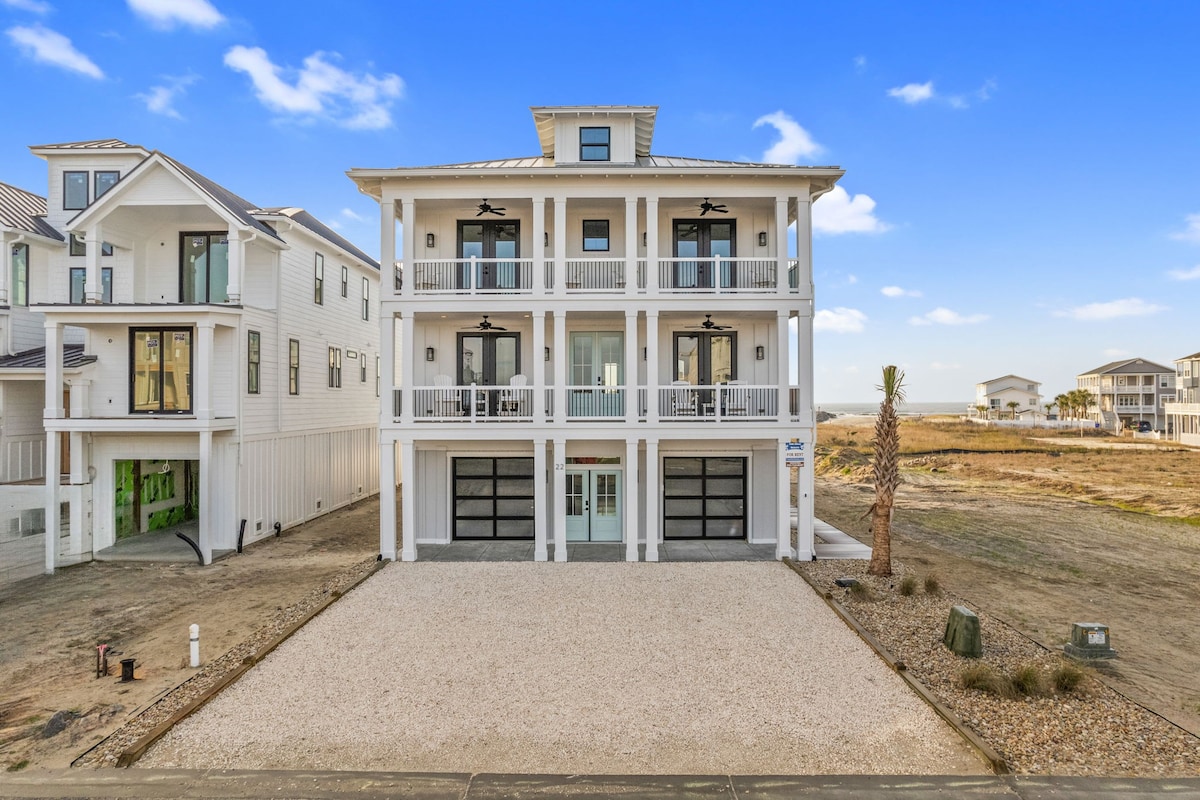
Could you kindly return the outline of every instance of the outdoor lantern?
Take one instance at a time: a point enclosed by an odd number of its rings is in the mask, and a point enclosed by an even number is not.
[[[435,247],[436,241],[434,233],[430,232],[426,234],[426,244],[427,248],[431,248]]]
[[[544,347],[544,361],[550,361],[551,354],[550,353],[550,347],[546,346],[548,347]]]
[[[768,240],[768,235],[766,231],[762,231],[758,233],[758,244],[761,248],[767,246]]]
[[[435,359],[435,351],[434,347],[430,346],[425,348],[425,360],[428,362],[433,362]]]
[[[544,231],[544,246],[549,246],[549,236],[548,231]]]
[[[765,350],[764,346],[760,345],[756,347],[755,352],[756,360],[761,361],[765,359]]]

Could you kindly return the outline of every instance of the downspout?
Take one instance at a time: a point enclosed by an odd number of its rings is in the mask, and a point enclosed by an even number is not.
[[[243,445],[244,441],[244,393],[238,389],[237,394],[237,423],[236,434],[238,475],[240,476],[244,463]],[[240,245],[243,249],[239,260],[241,272],[239,278],[240,304],[245,310],[246,282],[246,249],[261,235],[257,232],[252,232],[250,238]],[[244,315],[239,317],[239,342],[235,345],[237,354],[242,354],[242,344],[247,340]],[[238,536],[238,552],[241,553],[242,537],[244,533],[245,520]],[[234,363],[239,365],[247,362],[239,357]],[[234,384],[240,384],[240,377]],[[246,357],[248,359],[248,351]]]
[[[6,280],[5,291],[7,299],[6,303],[10,309],[7,322],[7,329],[5,333],[5,350],[7,355],[16,355],[13,346],[13,323],[11,306],[12,300],[11,296],[12,278],[11,271],[12,267],[11,248],[27,242],[27,234],[21,233],[13,239],[5,241],[3,257],[7,266],[5,270]],[[26,290],[28,294],[28,263],[27,266]]]

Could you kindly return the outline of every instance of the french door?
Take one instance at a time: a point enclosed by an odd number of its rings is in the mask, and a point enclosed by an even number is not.
[[[473,257],[485,260],[476,264],[474,277],[470,274],[471,264],[461,264],[458,275],[458,288],[466,288],[471,285],[480,289],[515,289],[521,286],[519,257],[519,223],[515,221],[508,222],[492,221],[459,221],[458,226],[458,257],[463,260]]]
[[[619,417],[624,415],[624,333],[619,331],[571,332],[570,339],[570,399],[569,412],[571,416],[594,416]]]
[[[674,262],[674,288],[726,288],[737,285],[732,262],[722,260],[719,275],[712,258],[719,256],[726,260],[736,255],[736,224],[734,220],[720,221],[701,219],[696,220],[675,220],[673,226],[673,254],[678,260]]]
[[[622,474],[621,470],[568,470],[566,476],[566,540],[571,541],[620,541],[622,537]]]
[[[512,378],[520,372],[520,333],[484,333],[460,333],[458,337],[458,373],[460,386],[495,387],[509,387]],[[476,394],[475,415],[493,416],[500,412],[500,391],[494,390]],[[468,393],[464,392],[463,407],[467,409],[469,401]]]
[[[693,385],[715,385],[736,379],[736,332],[677,332],[674,336],[674,357],[676,368],[674,380],[685,381]]]

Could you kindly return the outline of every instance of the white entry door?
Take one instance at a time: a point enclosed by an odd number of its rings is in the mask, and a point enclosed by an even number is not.
[[[622,472],[618,470],[568,470],[566,477],[566,537],[568,541],[622,541]]]

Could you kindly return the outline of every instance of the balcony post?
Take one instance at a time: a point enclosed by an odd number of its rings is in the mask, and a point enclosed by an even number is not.
[[[789,356],[790,352],[789,317],[790,312],[786,309],[779,309],[777,313],[776,331],[777,339],[775,347],[777,351],[773,361],[776,366],[776,385],[778,390],[777,411],[777,417],[781,422],[790,418],[790,369]],[[798,381],[801,375],[798,371]]]
[[[775,197],[775,252],[777,265],[776,284],[776,291],[780,294],[790,293],[789,260],[788,233],[788,213],[789,197]],[[797,285],[802,286],[802,282]]]
[[[625,263],[624,267],[625,283],[624,292],[632,294],[637,292],[637,221],[638,199],[634,197],[625,199]]]
[[[539,296],[545,294],[545,198],[534,198],[532,202],[533,207],[532,218],[533,225],[532,240],[533,263],[532,290],[534,296]]]
[[[656,424],[659,420],[659,361],[658,352],[659,330],[659,316],[657,312],[648,310],[646,314],[646,353],[645,368],[646,372],[647,412],[646,416],[648,424]]]
[[[802,427],[815,428],[814,402],[813,355],[813,329],[812,300],[804,301],[797,313],[797,352],[796,356],[799,412],[799,420]]]
[[[661,492],[659,472],[659,440],[655,438],[647,438],[646,443],[645,471],[644,482],[646,487],[644,524],[645,528],[645,562],[655,562],[659,560],[658,544],[659,536],[659,512],[658,503]],[[626,489],[626,496],[637,494],[636,487]]]
[[[55,572],[60,531],[59,491],[61,466],[60,433],[56,431],[46,431],[46,447],[44,467],[45,472],[44,537],[44,570],[47,575]],[[61,399],[61,387],[58,392]]]
[[[61,419],[65,417],[65,411],[63,407],[63,325],[47,321],[44,325],[45,331],[45,379],[44,386],[45,392],[44,419]]]
[[[78,236],[85,244],[85,303],[103,303],[103,290],[101,276],[100,260],[102,244],[102,227],[98,222],[94,227],[86,231],[81,231]]]
[[[407,299],[413,296],[415,289],[415,269],[414,262],[416,254],[416,240],[417,232],[415,212],[415,201],[411,198],[402,198],[402,258],[405,274],[402,287],[402,296]]]
[[[639,439],[635,437],[626,440],[626,448],[624,478],[624,519],[626,551],[625,560],[629,562],[637,562],[639,558],[638,548],[639,514],[638,491]]]
[[[776,558],[780,559],[794,555],[791,545],[791,528],[790,519],[792,510],[790,495],[791,485],[790,468],[787,462],[787,444],[790,440],[782,437],[778,440],[777,449],[777,503],[777,529]]]
[[[396,451],[395,442],[383,435],[379,447],[380,469],[380,486],[379,505],[380,533],[379,552],[383,560],[395,561],[397,552],[396,502],[397,498],[396,485]]]
[[[556,438],[553,441],[553,458],[552,462],[553,486],[552,506],[553,510],[553,523],[554,561],[559,562],[567,562],[566,529],[566,509],[565,504],[566,482],[566,439]]]
[[[395,368],[395,324],[396,318],[394,312],[385,309],[382,314],[382,326],[380,345],[380,391],[381,397],[379,426],[381,430],[393,424],[395,420],[394,410]]]
[[[534,439],[533,444],[534,472],[534,493],[535,537],[534,560],[538,562],[545,562],[548,558],[547,540],[548,524],[547,516],[548,512],[546,500],[548,488],[547,459],[547,441],[543,439]]]
[[[552,311],[554,328],[552,351],[553,363],[554,399],[554,421],[559,424],[565,423],[567,414],[567,391],[566,386],[568,381],[567,364],[568,343],[566,336],[566,312]]]
[[[381,234],[380,255],[381,289],[390,295],[394,295],[396,291],[395,281],[396,259],[396,216],[394,199],[385,194],[382,198],[380,203],[381,215]]]
[[[227,245],[228,261],[226,294],[228,303],[235,305],[240,305],[242,301],[242,292],[246,242],[241,238],[239,229],[232,226],[227,230]]]
[[[401,370],[399,386],[402,393],[401,424],[410,425],[413,421],[413,391],[415,376],[414,361],[416,357],[415,349],[414,322],[414,315],[410,312],[402,315],[401,320],[400,351],[400,364]]]
[[[625,422],[632,425],[637,423],[639,409],[637,407],[637,364],[636,360],[638,311],[634,309],[626,309],[625,316],[624,357],[625,365],[623,380],[623,390],[625,399],[624,408]]]
[[[565,294],[565,277],[567,225],[566,214],[566,197],[555,197],[554,202],[554,231],[552,244],[555,273],[553,284],[553,294],[560,296]]]
[[[212,406],[213,369],[215,358],[214,346],[215,324],[208,320],[197,322],[197,334],[194,383],[196,395],[191,399],[196,419],[207,420],[213,419],[215,415]],[[164,350],[168,345],[165,334],[160,344],[160,351]],[[241,363],[236,358],[234,363]]]
[[[402,546],[401,560],[411,562],[417,560],[416,532],[417,533],[415,505],[420,490],[416,485],[415,452],[414,441],[410,438],[401,440],[401,463],[400,476],[401,498],[401,524]]]
[[[659,289],[658,242],[658,197],[645,197],[646,213],[646,293],[652,295],[657,294]]]
[[[22,241],[20,236],[9,238],[0,230],[0,306],[9,306],[9,288],[11,284],[13,250]],[[11,352],[11,343],[9,348]]]
[[[811,299],[813,295],[811,206],[810,198],[807,192],[803,196],[796,197],[796,231],[795,235],[797,266],[797,286],[801,297]]]
[[[545,310],[540,308],[532,311],[533,338],[532,403],[531,407],[534,421],[540,423],[545,421],[545,388],[546,384],[545,335]],[[544,456],[544,441],[543,443],[543,458]]]

